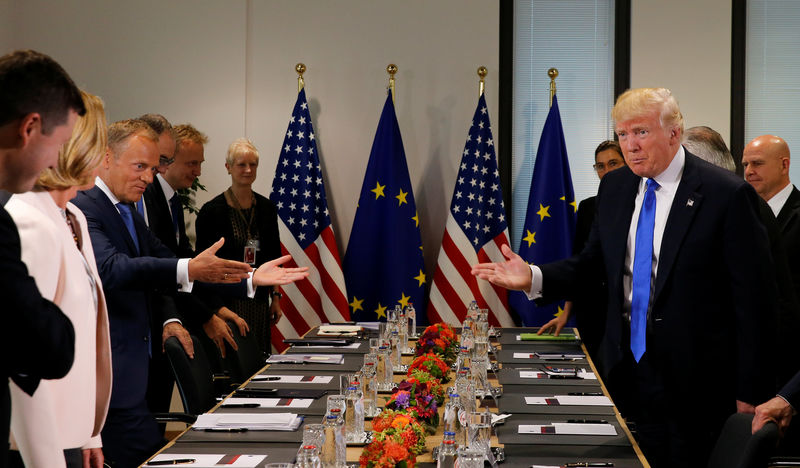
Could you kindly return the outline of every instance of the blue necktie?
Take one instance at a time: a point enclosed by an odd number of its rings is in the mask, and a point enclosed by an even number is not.
[[[142,217],[143,218],[145,218],[144,205],[144,197],[142,197],[137,203],[136,201],[136,206],[137,210]]]
[[[131,208],[128,204],[122,203],[117,203],[117,207],[120,213],[124,223],[131,237],[136,248],[137,255],[139,251],[139,245],[135,227],[133,220]]]
[[[177,192],[169,199],[169,204],[172,216],[173,225],[175,234],[177,239],[179,239],[180,232],[179,227],[180,224],[183,223],[182,208],[179,197]]]
[[[654,226],[656,209],[656,200],[655,191],[660,185],[653,179],[647,179],[645,193],[637,224],[632,280],[631,327],[631,349],[636,362],[639,362],[646,349],[647,312],[650,298],[653,252]]]

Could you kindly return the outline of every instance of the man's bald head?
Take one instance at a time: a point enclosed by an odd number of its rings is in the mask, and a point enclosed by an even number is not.
[[[772,135],[762,135],[754,139],[744,148],[742,161],[745,178],[756,190],[765,201],[769,201],[772,197],[789,184],[790,151],[787,143],[782,138]]]

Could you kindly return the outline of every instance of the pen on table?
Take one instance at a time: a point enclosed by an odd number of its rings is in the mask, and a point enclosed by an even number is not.
[[[603,396],[603,392],[568,392],[569,397],[570,396]]]
[[[220,406],[223,408],[259,408],[261,405],[257,403],[246,403],[236,404],[232,403],[230,404],[224,404]]]
[[[277,381],[281,380],[281,377],[277,376],[256,376],[251,379],[251,381]]]
[[[570,419],[566,421],[568,422],[566,423],[582,424],[608,424],[608,420],[599,420],[577,419]]]
[[[158,466],[171,465],[188,464],[193,463],[197,460],[189,458],[184,459],[163,460],[157,461],[151,461],[145,464],[145,466]]]
[[[204,431],[207,432],[219,432],[234,433],[247,432],[249,428],[205,428]]]
[[[608,462],[576,462],[572,463],[567,463],[563,466],[567,468],[580,467],[614,467],[614,463]]]

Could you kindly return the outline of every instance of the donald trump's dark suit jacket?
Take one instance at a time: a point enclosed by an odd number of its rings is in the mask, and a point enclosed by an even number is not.
[[[667,403],[678,417],[696,416],[699,424],[720,425],[726,415],[734,412],[736,399],[756,405],[769,398],[774,385],[767,342],[775,315],[777,294],[765,230],[758,218],[757,195],[750,185],[733,174],[713,166],[686,152],[685,166],[665,226],[647,324],[647,358],[660,373],[664,383]],[[580,254],[563,261],[541,266],[543,277],[543,300],[567,297],[585,280],[605,273],[608,283],[608,310],[605,336],[600,351],[605,371],[613,380],[615,368],[630,359],[629,322],[623,315],[623,274],[629,228],[641,178],[626,167],[607,174],[602,180],[597,199],[597,215],[586,247]]]

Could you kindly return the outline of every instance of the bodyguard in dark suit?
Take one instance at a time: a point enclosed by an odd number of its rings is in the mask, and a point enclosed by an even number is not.
[[[108,418],[102,433],[106,458],[122,466],[136,466],[157,450],[163,441],[145,401],[150,355],[160,352],[161,340],[174,335],[183,343],[188,355],[193,356],[190,340],[174,309],[155,302],[171,300],[170,294],[178,290],[189,291],[192,281],[238,282],[248,276],[249,265],[217,259],[212,248],[192,259],[177,259],[147,228],[133,206],[152,180],[154,169],[158,164],[157,135],[142,121],[129,120],[115,123],[109,127],[109,149],[103,161],[95,188],[80,194],[72,201],[85,213],[107,302],[109,314],[114,382]],[[163,324],[163,336],[152,336],[151,321]],[[205,321],[204,316],[195,320]]]
[[[528,291],[530,297],[545,300],[567,297],[584,282],[604,273],[608,281],[608,315],[601,356],[613,398],[628,418],[635,421],[642,449],[653,466],[704,466],[725,418],[736,411],[750,412],[770,395],[773,384],[768,344],[777,293],[765,232],[757,216],[757,195],[744,181],[686,152],[680,145],[683,121],[676,99],[664,88],[630,90],[620,96],[612,113],[627,166],[603,177],[597,199],[597,216],[585,250],[570,259],[541,266],[529,266],[506,247],[507,263],[475,265],[472,272],[499,285]]]
[[[18,194],[31,190],[42,170],[56,164],[60,147],[69,139],[78,116],[86,112],[78,89],[60,65],[44,54],[29,50],[13,52],[0,57],[0,190]],[[7,378],[11,379],[28,394],[33,394],[41,379],[57,379],[65,376],[73,364],[75,335],[71,322],[53,303],[42,298],[34,280],[21,260],[20,238],[13,220],[0,203],[0,295],[4,302],[0,312],[6,333],[0,345],[0,438],[0,467],[6,467],[9,435],[10,399]]]

